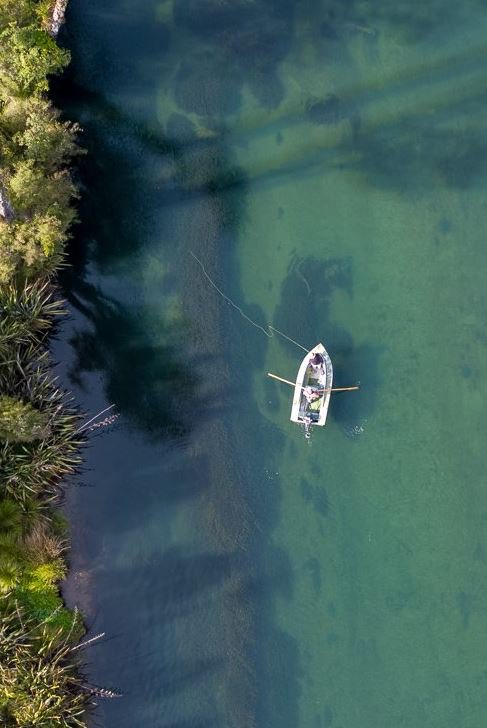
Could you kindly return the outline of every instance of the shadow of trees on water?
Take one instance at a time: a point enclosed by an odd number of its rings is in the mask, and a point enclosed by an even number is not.
[[[359,155],[354,161],[340,165],[344,168],[353,169],[365,175],[368,182],[378,187],[390,188],[405,192],[420,192],[433,186],[442,186],[460,189],[466,189],[482,180],[482,185],[487,184],[487,139],[479,132],[473,131],[464,133],[427,122],[403,120],[374,129],[362,131],[355,143],[350,145],[350,151]]]
[[[84,123],[87,158],[80,163],[79,174],[84,192],[80,207],[81,223],[77,226],[75,244],[71,246],[70,267],[61,275],[66,297],[85,317],[91,326],[75,333],[72,343],[77,355],[72,378],[80,385],[84,372],[103,371],[107,397],[127,419],[151,437],[178,437],[187,433],[196,419],[191,414],[196,412],[203,417],[218,410],[217,402],[225,402],[224,391],[211,400],[199,395],[196,363],[193,356],[182,352],[181,343],[191,335],[188,325],[180,316],[175,324],[169,320],[160,306],[139,303],[135,288],[130,302],[101,292],[88,274],[88,267],[105,274],[124,269],[124,265],[137,266],[138,257],[146,250],[152,231],[154,211],[167,209],[168,213],[195,200],[218,199],[219,235],[225,236],[239,224],[243,204],[241,191],[245,183],[243,173],[231,162],[223,131],[214,139],[198,141],[191,121],[174,113],[168,122],[168,135],[162,130],[157,133],[145,124],[135,122],[100,95],[82,88],[68,78],[62,104],[75,119],[89,106],[91,115]],[[146,165],[156,160],[162,170],[155,184],[145,178]],[[171,275],[166,273],[163,279],[166,287],[171,285]]]
[[[184,217],[209,203],[219,212],[212,235],[202,241],[195,251],[213,266],[231,253],[232,238],[245,213],[245,174],[234,164],[224,128],[215,122],[213,138],[198,140],[192,122],[181,113],[170,116],[164,128],[156,129],[130,118],[103,97],[73,83],[69,88],[71,103],[63,102],[72,117],[82,119],[89,154],[79,168],[84,191],[81,207],[81,218],[72,252],[72,266],[63,276],[67,298],[87,321],[72,339],[77,359],[71,376],[83,384],[83,373],[101,372],[108,399],[150,441],[184,437],[206,417],[217,416],[213,398],[202,395],[196,371],[199,365],[181,346],[204,315],[213,317],[203,305],[209,294],[215,300],[216,293],[201,292],[202,303],[192,321],[180,320],[175,330],[159,304],[139,303],[130,290],[111,295],[110,275],[136,263],[150,245],[153,209],[172,216],[181,204]],[[255,725],[255,686],[264,678],[249,653],[255,651],[255,611],[271,601],[275,590],[291,590],[285,561],[275,573],[261,577],[242,548],[235,553],[228,546],[226,552],[190,556],[179,550],[155,552],[139,559],[136,574],[131,564],[126,570],[112,566],[95,577],[101,611],[112,618],[111,630],[124,633],[124,651],[130,654],[130,646],[147,640],[143,623],[137,627],[138,637],[127,635],[128,611],[141,597],[129,595],[133,588],[149,600],[152,617],[166,636],[178,621],[188,617],[188,630],[204,616],[211,621],[221,614],[221,633],[215,636],[215,648],[228,649],[217,661],[203,665],[195,654],[194,671],[187,659],[180,660],[180,645],[167,645],[167,656],[159,654],[154,662],[136,660],[138,686],[154,681],[154,664],[181,671],[169,693],[201,685],[210,696],[218,679],[219,690],[227,693],[228,718],[224,728]],[[195,482],[182,490],[184,497],[205,497],[201,512],[206,506],[220,530],[225,530],[228,543],[234,538],[232,516],[238,533],[245,515],[234,507],[229,523],[220,514],[228,514],[227,505],[244,498],[244,483],[232,481],[232,452],[218,452],[218,441],[210,446],[211,468],[205,463],[207,442],[201,442],[203,458],[196,454]],[[135,499],[130,487],[110,509],[110,524],[105,535],[136,529],[137,523],[145,523],[152,507],[160,509],[166,500],[176,504],[182,497],[176,486],[159,494],[157,482]],[[182,289],[177,267],[191,268],[190,275],[199,279],[193,287],[203,288],[202,276],[192,260],[186,266],[182,257],[187,254],[188,242],[179,234],[160,242],[176,261],[171,274],[176,292]],[[297,691],[290,688],[297,679],[293,660],[297,654],[297,646],[287,655],[286,682],[290,689],[282,704],[283,726],[294,727],[297,719]],[[160,704],[160,689],[154,694],[132,695],[128,716]],[[145,179],[146,162],[155,162],[160,171],[156,181]],[[125,711],[117,705],[110,707],[110,716],[126,726]],[[291,639],[273,627],[272,644]],[[192,225],[198,232],[207,222],[196,214]],[[262,358],[266,343],[263,337],[257,355]],[[244,373],[238,382],[244,387],[249,377]],[[222,461],[221,469],[214,470],[217,455]],[[199,717],[186,725],[204,725]],[[191,473],[185,473],[180,480],[191,481]],[[253,524],[245,522],[245,528],[253,534]],[[225,391],[220,388],[218,398],[225,400]],[[181,413],[181,400],[190,406]],[[107,278],[99,282],[98,272]],[[164,482],[172,477],[164,472]]]
[[[150,322],[148,313],[125,306],[103,294],[94,286],[86,283],[77,285],[77,290],[68,289],[65,294],[68,301],[81,312],[92,326],[75,332],[70,342],[76,352],[76,360],[70,372],[71,380],[83,388],[84,373],[103,371],[106,397],[127,420],[130,424],[146,434],[151,439],[164,437],[180,437],[188,433],[190,418],[179,415],[181,403],[196,396],[197,384],[190,372],[191,362],[180,363],[177,350],[172,342],[176,336],[161,317]],[[155,344],[150,335],[150,328],[157,329],[161,342],[166,332],[166,343]],[[141,318],[145,321],[145,326],[140,325]]]
[[[295,0],[236,0],[220,2],[216,0],[175,0],[173,18],[175,35],[189,38],[187,55],[181,61],[174,78],[173,92],[180,108],[187,112],[194,112],[204,117],[215,117],[235,113],[240,108],[244,84],[248,86],[260,104],[265,108],[275,108],[282,101],[284,90],[278,74],[279,63],[290,53],[293,41]]]

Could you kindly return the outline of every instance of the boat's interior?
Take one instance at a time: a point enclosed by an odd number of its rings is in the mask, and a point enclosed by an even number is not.
[[[318,421],[323,401],[324,395],[311,402],[307,400],[302,392],[299,413],[304,420],[305,416],[315,422]],[[303,387],[308,386],[319,389],[323,387],[323,386],[316,377],[312,376],[313,372],[311,367],[308,367],[303,380]]]

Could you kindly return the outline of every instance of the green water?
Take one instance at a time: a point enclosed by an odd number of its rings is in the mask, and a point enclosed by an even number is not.
[[[280,2],[133,2],[72,0],[65,40],[74,52],[68,110],[84,124],[91,158],[84,162],[87,185],[72,279],[72,304],[88,320],[69,329],[78,381],[85,381],[85,400],[116,402],[122,416],[120,429],[90,449],[95,491],[78,498],[78,572],[87,571],[93,622],[119,635],[93,658],[94,680],[119,683],[128,696],[103,708],[103,725],[184,728],[257,726],[265,728],[482,728],[486,713],[487,560],[483,380],[487,370],[485,221],[487,169],[486,11],[480,2]],[[326,430],[315,428],[310,442],[289,419],[291,391],[265,378],[268,370],[293,379],[304,352],[277,336],[269,338],[220,297],[189,252],[198,255],[213,281],[258,326],[269,322],[307,348],[322,340],[333,359],[337,386],[361,383],[361,391],[333,396]]]

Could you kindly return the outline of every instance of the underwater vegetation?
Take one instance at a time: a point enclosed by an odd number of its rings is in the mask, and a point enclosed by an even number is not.
[[[395,188],[400,191],[408,190],[414,193],[418,190],[435,184],[462,189],[467,188],[479,177],[483,175],[487,166],[487,144],[481,134],[474,132],[460,135],[456,130],[432,124],[424,125],[415,120],[404,120],[399,122],[371,130],[362,129],[353,142],[353,150],[360,152],[360,157],[351,165],[364,174],[375,185]]]
[[[328,94],[324,100],[312,101],[308,101],[306,114],[309,120],[317,124],[332,124],[337,122],[341,116],[341,108],[340,101],[337,95],[333,94]]]
[[[290,51],[293,34],[294,2],[271,0],[237,0],[233,2],[212,0],[176,0],[174,8],[174,20],[175,30],[193,37],[197,46],[181,63],[174,77],[173,92],[176,100],[183,110],[205,116],[225,116],[236,112],[240,107],[243,87],[246,83],[252,92],[263,106],[273,108],[279,104],[283,95],[283,89],[278,74],[278,66]]]
[[[234,113],[239,109],[241,102],[241,88],[242,82],[240,69],[237,63],[222,50],[217,48],[205,51],[196,52],[188,59],[181,63],[174,80],[174,96],[180,108],[187,112],[192,112],[209,117]]]

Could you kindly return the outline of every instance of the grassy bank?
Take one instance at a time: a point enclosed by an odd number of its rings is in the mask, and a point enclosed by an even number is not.
[[[82,439],[79,418],[57,386],[50,369],[47,338],[55,322],[64,312],[56,287],[55,274],[63,260],[65,240],[76,213],[72,204],[77,194],[67,165],[78,151],[75,125],[62,122],[46,95],[49,75],[60,72],[69,61],[69,53],[59,47],[49,33],[53,2],[44,0],[0,0],[0,721],[2,725],[47,728],[58,726],[81,726],[90,697],[78,674],[76,646],[84,630],[79,615],[65,608],[57,586],[66,573],[67,526],[56,507],[62,492],[62,482],[79,466],[79,449]]]

